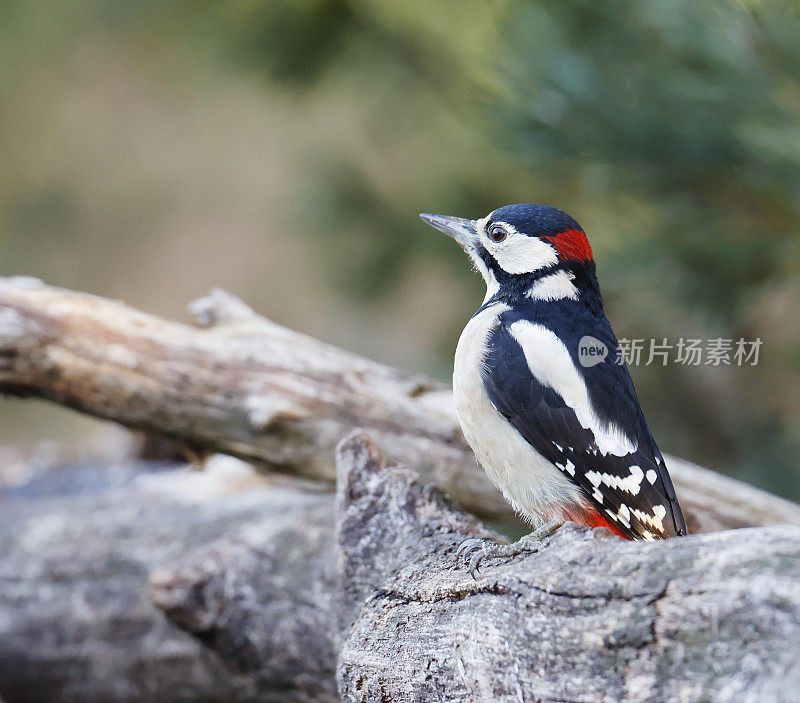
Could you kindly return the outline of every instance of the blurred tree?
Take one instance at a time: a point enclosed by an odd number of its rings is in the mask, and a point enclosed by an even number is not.
[[[546,200],[577,214],[593,235],[612,314],[629,336],[767,338],[759,368],[680,368],[635,370],[656,426],[666,428],[665,444],[713,464],[728,463],[752,481],[768,461],[771,488],[800,494],[797,456],[798,374],[784,362],[800,353],[797,337],[780,344],[774,334],[781,312],[760,316],[775,290],[785,290],[797,305],[800,215],[800,39],[797,4],[640,0],[495,3],[480,23],[469,10],[413,3],[399,7],[363,0],[351,2],[337,14],[357,26],[362,43],[356,55],[342,51],[336,69],[328,40],[317,55],[309,43],[302,56],[314,55],[318,73],[340,70],[363,77],[362,92],[375,82],[387,81],[386,101],[374,104],[370,122],[387,126],[376,140],[387,159],[425,127],[433,132],[427,100],[438,101],[481,142],[481,133],[491,136],[507,156],[492,155],[466,166],[437,168],[438,185],[404,168],[403,173],[421,184],[415,195],[378,188],[374,172],[342,160],[316,174],[327,202],[311,229],[337,237],[332,267],[354,294],[372,296],[391,290],[409,261],[430,254],[433,246],[410,220],[409,201],[421,202],[427,189],[430,207],[474,215],[511,200]],[[409,98],[403,84],[413,79],[426,88],[402,105],[390,93]],[[765,397],[763,388],[790,380],[784,393]],[[363,75],[350,62],[367,62],[372,75]],[[331,11],[325,3],[316,4],[321,17]],[[794,311],[783,301],[784,314]]]
[[[646,314],[636,317],[639,336],[681,336],[766,337],[760,367],[711,372],[707,369],[672,369],[661,376],[657,422],[671,422],[675,436],[695,434],[692,456],[726,456],[751,480],[765,462],[772,463],[772,488],[798,493],[797,435],[792,432],[798,418],[797,372],[779,360],[789,349],[775,338],[774,319],[759,318],[758,309],[770,306],[769,295],[789,284],[796,305],[800,220],[800,95],[798,12],[797,4],[627,0],[598,3],[588,1],[519,3],[504,25],[508,44],[499,65],[505,88],[495,101],[505,113],[500,137],[507,149],[514,149],[532,169],[570,186],[591,217],[602,216],[601,245],[616,241],[603,261],[604,281],[622,315],[639,306],[642,287],[647,300],[657,286],[657,298],[645,303]],[[765,398],[762,389],[782,379],[786,392]],[[655,395],[655,371],[645,378],[649,397]],[[794,315],[784,302],[783,314]],[[789,345],[797,350],[797,337]]]
[[[492,0],[390,3],[383,0],[242,0],[226,3],[168,0],[141,2],[79,0],[69,5],[8,0],[0,5],[0,28],[7,69],[0,78],[0,129],[11,100],[53,87],[41,78],[42,64],[57,66],[63,57],[115,42],[131,48],[128,58],[158,77],[175,95],[174,111],[188,121],[195,106],[182,94],[193,81],[228,100],[222,84],[252,80],[263,95],[293,106],[295,116],[317,114],[318,122],[302,121],[291,154],[303,175],[285,205],[287,220],[315,240],[319,266],[347,302],[369,320],[402,320],[404,314],[426,316],[439,361],[428,369],[447,375],[456,336],[481,295],[478,279],[467,278],[462,254],[420,224],[415,213],[426,209],[474,217],[507,202],[540,201],[566,209],[586,227],[595,250],[609,313],[621,337],[763,337],[764,343],[758,367],[645,367],[632,369],[655,434],[664,447],[794,497],[800,497],[800,273],[800,37],[798,4],[781,0],[609,0]],[[64,212],[68,229],[80,232],[86,207],[74,192],[79,186],[65,175],[30,194],[10,175],[30,154],[13,149],[0,173],[0,208],[7,237],[49,230]],[[410,293],[436,261],[435,272],[455,293],[437,314],[429,297],[421,307]],[[170,209],[167,201],[146,194],[150,218]],[[87,64],[66,63],[68,79]]]

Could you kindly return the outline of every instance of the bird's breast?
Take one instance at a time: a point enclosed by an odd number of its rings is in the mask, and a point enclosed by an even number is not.
[[[486,358],[489,335],[499,322],[500,315],[508,309],[503,303],[497,303],[483,309],[469,321],[462,333],[455,352],[453,383],[455,405],[463,433],[489,478],[498,486],[515,509],[532,521],[554,517],[553,507],[580,502],[579,490],[554,465],[539,454],[492,404],[485,390],[482,373]]]

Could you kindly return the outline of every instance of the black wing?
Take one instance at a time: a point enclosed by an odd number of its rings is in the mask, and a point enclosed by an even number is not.
[[[593,408],[600,419],[617,427],[630,439],[634,449],[623,457],[600,452],[593,430],[582,427],[575,412],[552,387],[534,377],[521,346],[509,331],[510,319],[502,320],[490,335],[483,374],[485,388],[492,403],[539,453],[552,462],[571,480],[579,486],[587,499],[626,535],[634,539],[662,538],[686,534],[686,525],[662,456],[646,424],[627,368],[611,358],[589,368],[574,365],[586,382]],[[593,323],[592,336],[603,341],[614,354],[618,342],[606,319],[602,318]]]

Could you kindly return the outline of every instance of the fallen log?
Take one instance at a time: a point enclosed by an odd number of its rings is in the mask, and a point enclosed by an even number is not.
[[[423,376],[393,369],[271,323],[232,296],[218,290],[191,306],[200,326],[179,324],[148,315],[115,301],[54,288],[29,278],[0,278],[0,393],[43,398],[131,427],[171,438],[196,451],[228,453],[274,471],[334,483],[333,449],[341,437],[356,427],[366,428],[391,459],[400,461],[447,490],[461,506],[482,518],[512,522],[516,516],[479,467],[460,433],[449,388]],[[669,456],[667,460],[692,532],[783,523],[800,524],[800,506]]]
[[[13,703],[96,701],[115,703],[193,701],[228,703],[259,701],[321,703],[336,702],[334,633],[331,606],[333,595],[333,497],[270,484],[246,467],[224,457],[211,462],[207,472],[134,463],[54,467],[26,485],[0,493],[0,696]],[[185,581],[172,577],[170,569],[189,554],[202,554],[206,565],[228,564],[225,581],[204,577],[182,592]],[[148,583],[162,596],[159,603],[184,629],[180,629],[152,601]],[[251,590],[247,599],[234,589],[245,580]],[[214,629],[215,617],[227,622],[224,636]],[[194,609],[179,605],[181,592]]]
[[[334,611],[336,576],[333,527],[333,502],[328,495],[319,497],[319,504],[311,510],[291,510],[279,520],[273,515],[252,524],[238,534],[226,536],[153,573],[150,580],[150,590],[153,602],[173,623],[202,642],[235,671],[253,680],[260,700],[297,701],[327,703],[338,701],[334,675],[338,640]]]
[[[796,642],[800,641],[799,529],[791,526],[732,531],[657,543],[630,543],[572,526],[561,530],[536,554],[486,562],[476,582],[455,558],[455,547],[468,536],[497,537],[410,471],[390,467],[370,441],[357,432],[340,445],[335,513],[332,497],[266,484],[243,469],[220,471],[216,459],[205,473],[180,470],[143,473],[141,467],[67,467],[60,478],[45,477],[2,496],[0,532],[0,694],[10,701],[81,700],[335,701],[334,662],[342,700],[504,700],[713,701],[788,700],[800,684]]]
[[[796,700],[800,683],[800,527],[789,526],[736,530],[656,542],[627,542],[602,529],[592,531],[569,523],[545,541],[538,553],[485,562],[477,581],[455,559],[456,546],[467,537],[487,536],[485,530],[454,509],[438,490],[424,484],[410,471],[389,467],[370,440],[356,433],[341,444],[338,454],[337,537],[342,565],[340,626],[344,634],[336,672],[343,701],[606,701],[610,702],[735,701],[739,703]]]

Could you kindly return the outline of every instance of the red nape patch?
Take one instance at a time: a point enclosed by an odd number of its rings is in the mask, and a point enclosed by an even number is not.
[[[626,535],[622,531],[599,512],[596,508],[588,505],[584,507],[576,507],[564,510],[564,516],[566,519],[591,528],[604,527],[608,529],[613,533],[625,539],[632,539]]]
[[[553,243],[560,257],[564,260],[592,261],[593,257],[591,247],[585,234],[582,229],[570,229],[548,237],[543,237]]]

